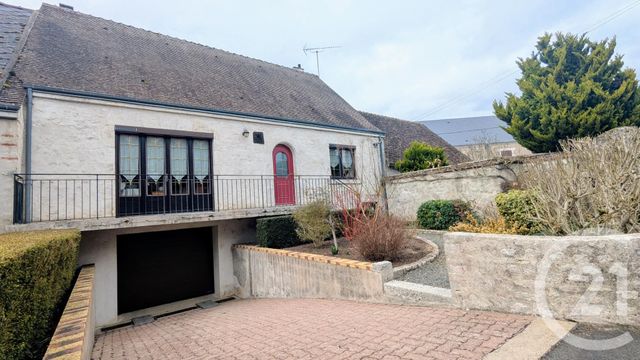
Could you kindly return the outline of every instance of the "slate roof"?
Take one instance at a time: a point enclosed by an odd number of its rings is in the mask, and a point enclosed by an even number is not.
[[[513,142],[516,140],[501,127],[508,125],[495,116],[484,116],[480,117],[457,118],[426,121],[421,121],[421,123],[440,136],[452,145],[457,146],[469,145],[481,143],[488,139],[493,143],[498,143]]]
[[[14,59],[14,55],[19,46],[21,40],[26,26],[32,13],[32,10],[22,8],[0,2],[0,84],[4,83],[5,78],[9,76],[8,69]]]
[[[54,6],[44,4],[39,9],[19,60],[14,68],[17,75],[9,87],[0,92],[0,101],[17,102],[23,100],[21,85],[25,84],[194,107],[244,113],[373,131],[380,131],[315,75],[194,43]]]
[[[419,141],[424,142],[430,145],[444,148],[450,164],[455,164],[470,161],[469,158],[443,139],[427,128],[419,123],[361,111],[360,113],[370,122],[378,128],[385,132],[385,153],[387,164],[391,165],[402,158],[404,150],[409,146],[412,141]]]

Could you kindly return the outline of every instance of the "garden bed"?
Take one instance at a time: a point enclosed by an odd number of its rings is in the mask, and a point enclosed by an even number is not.
[[[425,242],[412,237],[407,242],[407,247],[401,253],[400,257],[396,260],[392,261],[393,266],[395,267],[411,263],[421,259],[434,250]],[[327,256],[333,256],[331,253],[331,248],[333,244],[333,240],[328,240],[320,247],[316,247],[311,243],[307,243],[292,247],[286,248],[286,250],[309,253]],[[338,243],[340,251],[335,257],[360,261],[369,261],[362,257],[353,246],[350,241],[343,237],[338,239]]]

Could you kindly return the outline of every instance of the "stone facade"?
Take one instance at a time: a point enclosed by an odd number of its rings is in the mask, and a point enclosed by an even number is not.
[[[640,238],[640,234],[596,236],[569,236],[565,237],[547,236],[528,236],[462,233],[447,233],[445,237],[445,249],[453,299],[453,304],[466,308],[552,316],[557,319],[566,319],[586,322],[640,325]]]
[[[375,191],[377,182],[380,178],[380,159],[377,144],[380,140],[376,134],[339,129],[332,129],[300,124],[268,122],[239,116],[214,115],[208,113],[120,103],[34,92],[32,130],[32,173],[75,174],[116,174],[115,126],[122,126],[205,133],[213,135],[213,173],[219,175],[273,175],[272,151],[277,144],[284,144],[292,150],[294,175],[319,177],[330,175],[329,144],[337,144],[355,147],[356,180],[345,181]],[[0,169],[2,198],[13,199],[13,173],[23,171],[20,160],[24,151],[22,132],[24,116],[20,113],[17,120],[0,120],[0,130],[11,142],[11,147],[3,151],[2,156],[11,157],[11,162],[3,161]],[[0,224],[6,225],[12,223],[12,207],[3,207],[0,217]],[[243,136],[244,131],[264,133],[264,144],[254,144],[251,136]],[[115,209],[99,207],[100,216],[114,216]],[[56,212],[58,207],[44,203],[43,208]],[[38,188],[33,188],[33,197],[39,199]],[[105,191],[107,201],[113,191]],[[45,186],[44,202],[49,195]]]
[[[24,139],[22,135],[23,131],[23,111],[21,110],[17,113],[6,113],[0,112],[0,177],[3,179],[0,182],[0,197],[5,200],[0,208],[0,225],[10,223],[13,216],[13,202],[9,200],[13,199],[13,174],[19,172],[22,167],[22,151]]]

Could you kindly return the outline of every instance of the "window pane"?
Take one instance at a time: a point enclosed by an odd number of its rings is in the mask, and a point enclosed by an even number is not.
[[[175,195],[182,194],[189,194],[188,179],[188,156],[187,139],[180,139],[172,138],[170,142],[171,186],[171,193]]]
[[[131,135],[120,135],[120,146],[119,150],[120,158],[119,160],[120,174],[128,178],[132,178],[139,173],[139,140],[137,136]]]
[[[210,192],[210,183],[209,171],[210,167],[209,160],[209,156],[210,152],[209,147],[209,142],[205,140],[193,140],[193,160],[194,164],[195,192],[201,194]]]
[[[165,179],[163,175],[165,174],[165,143],[163,138],[157,137],[147,137],[146,142],[146,155],[147,189],[147,194],[156,196],[165,194]]]
[[[282,152],[278,152],[275,159],[276,161],[276,175],[279,176],[287,176],[289,175],[288,162],[288,158],[286,154]]]
[[[153,178],[153,179],[157,179],[162,176],[165,172],[165,146],[163,138],[155,137],[148,137],[146,143],[146,155],[147,175]]]
[[[138,136],[132,135],[119,135],[119,159],[120,189],[120,196],[139,196],[139,178],[138,176],[140,167],[139,160],[140,149],[139,148],[139,140]]]
[[[330,148],[330,158],[331,176],[334,177],[340,177],[340,160],[339,153],[338,149],[334,148]]]
[[[353,154],[352,149],[342,149],[342,155],[341,157],[343,173],[342,174],[343,177],[350,178],[354,177],[355,173],[353,163]]]

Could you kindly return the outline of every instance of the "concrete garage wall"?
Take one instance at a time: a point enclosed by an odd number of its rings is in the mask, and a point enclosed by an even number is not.
[[[447,233],[445,237],[445,249],[454,304],[466,308],[481,309],[508,312],[544,315],[547,308],[555,318],[590,322],[640,325],[640,234],[597,236],[577,236],[555,237],[457,233]]]
[[[534,159],[539,159],[549,155],[545,154],[510,158],[505,158],[465,163],[439,168],[394,175],[386,178],[389,209],[391,213],[407,220],[415,220],[417,210],[422,203],[429,200],[451,200],[458,199],[471,202],[477,209],[481,209],[492,204],[496,195],[504,191],[516,182],[525,162]]]
[[[214,227],[213,232],[214,267],[212,271],[214,275],[215,292],[212,298],[221,299],[235,295],[238,290],[238,284],[233,272],[232,245],[239,243],[246,243],[255,239],[255,219],[250,219],[224,221],[139,228],[83,232],[80,247],[79,265],[95,264],[95,326],[99,328],[129,320],[127,316],[118,316],[117,303],[117,236],[123,234],[161,231],[210,226]]]
[[[393,271],[390,262],[370,263],[276,249],[262,248],[251,246],[241,245],[234,247],[234,271],[239,282],[241,297],[302,298],[320,298],[362,300],[383,300],[384,296],[383,283],[392,279]]]

